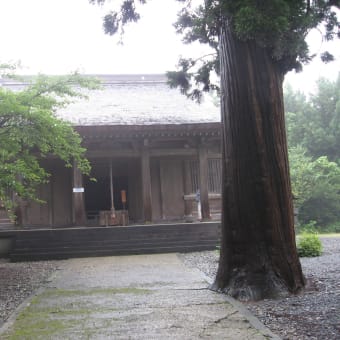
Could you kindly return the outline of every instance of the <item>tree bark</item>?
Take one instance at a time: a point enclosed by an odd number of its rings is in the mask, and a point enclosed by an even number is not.
[[[241,42],[234,36],[226,19],[221,29],[220,42],[222,122],[223,128],[223,193],[222,240],[219,266],[213,289],[222,291],[241,300],[256,300],[276,296],[283,292],[298,292],[305,284],[295,244],[294,219],[285,128],[282,84],[284,75],[265,49],[258,47],[254,41]]]

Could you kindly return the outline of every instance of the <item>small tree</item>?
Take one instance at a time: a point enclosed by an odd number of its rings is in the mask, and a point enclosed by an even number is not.
[[[94,80],[81,77],[78,73],[69,76],[57,77],[48,77],[40,75],[20,91],[12,91],[0,86],[0,200],[13,216],[13,207],[16,202],[16,198],[38,200],[36,189],[39,184],[47,182],[49,175],[40,165],[40,159],[51,156],[59,158],[65,162],[65,166],[70,167],[75,160],[79,168],[85,174],[89,174],[90,165],[85,156],[85,150],[81,145],[81,138],[74,130],[70,124],[56,117],[56,110],[67,105],[72,97],[83,96],[76,87],[94,88],[98,85]]]

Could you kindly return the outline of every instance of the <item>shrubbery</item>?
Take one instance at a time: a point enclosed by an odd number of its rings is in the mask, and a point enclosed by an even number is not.
[[[322,253],[322,244],[316,232],[310,232],[304,231],[298,238],[297,247],[298,253],[300,257],[313,257],[320,256]]]
[[[340,222],[336,222],[338,223],[329,224],[327,227],[323,228],[323,230],[322,231],[326,233],[340,233]]]

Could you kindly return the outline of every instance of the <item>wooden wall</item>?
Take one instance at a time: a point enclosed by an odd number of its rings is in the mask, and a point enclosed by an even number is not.
[[[192,215],[197,219],[197,204],[194,197],[194,193],[188,193],[185,185],[186,157],[177,156],[165,157],[151,157],[150,168],[152,203],[152,222],[173,221],[183,220],[186,214],[185,207],[184,195],[191,194]],[[55,160],[50,160],[43,165],[51,173],[50,182],[38,188],[38,196],[47,203],[27,202],[23,207],[23,224],[27,226],[72,226],[72,170],[64,167],[63,163]],[[112,164],[113,177],[127,177],[127,194],[130,223],[142,223],[144,220],[142,186],[141,167],[141,158],[115,158]],[[221,200],[219,195],[209,194],[209,201],[212,219],[220,218]],[[109,159],[92,159],[93,167],[99,176],[104,171],[109,177]],[[85,196],[86,194],[86,183],[85,185]]]
[[[37,196],[46,203],[39,203],[31,201],[23,203],[23,224],[26,226],[66,226],[72,224],[72,200],[71,169],[65,167],[61,161],[51,160],[48,162],[44,162],[43,166],[51,175],[47,184],[40,185],[37,191]]]
[[[133,222],[137,223],[143,221],[143,215],[142,192],[141,174],[141,169],[140,162],[136,159],[130,161],[128,168],[126,170],[128,174],[128,191],[129,213],[129,219]]]
[[[182,219],[184,215],[184,201],[183,197],[184,193],[183,178],[183,161],[176,159],[166,159],[164,158],[160,160],[160,179],[162,202],[162,214],[163,219],[167,220],[171,220]]]

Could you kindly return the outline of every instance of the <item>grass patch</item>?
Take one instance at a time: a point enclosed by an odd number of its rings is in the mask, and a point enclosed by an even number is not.
[[[26,339],[33,340],[48,339],[56,337],[61,339],[64,338],[71,338],[72,334],[81,335],[83,339],[90,338],[92,334],[101,331],[103,325],[110,324],[116,320],[114,316],[117,309],[107,306],[95,305],[82,301],[81,297],[92,296],[97,300],[97,294],[100,299],[119,294],[143,295],[152,293],[152,291],[147,289],[133,288],[128,287],[124,288],[99,288],[79,290],[49,289],[36,296],[31,300],[30,305],[21,311],[13,325],[5,334],[0,334],[0,338],[5,340],[19,340]],[[98,319],[94,314],[99,314]],[[68,300],[74,296],[74,300]],[[65,302],[62,298],[66,298]]]
[[[12,331],[3,335],[2,339],[10,340],[27,339],[50,339],[53,334],[59,333],[57,334],[63,333],[77,324],[77,320],[61,320],[37,319],[35,314],[32,315],[26,312],[24,314],[20,315],[15,323]]]
[[[336,238],[340,238],[340,233],[323,233],[319,234],[319,236],[320,238],[325,237]]]

